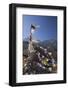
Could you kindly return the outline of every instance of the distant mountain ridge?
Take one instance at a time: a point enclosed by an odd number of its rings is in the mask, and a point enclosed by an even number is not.
[[[50,40],[43,40],[45,41],[36,40],[38,45],[43,47],[46,48],[44,47],[48,48],[49,46],[49,48],[57,50],[57,40],[52,39]],[[26,50],[28,48],[29,38],[25,38],[23,41],[23,46]]]
[[[46,40],[40,41],[42,40],[37,40],[35,41],[42,42],[48,42],[52,43],[58,40],[54,39],[49,39],[51,40]],[[29,40],[28,36],[26,39],[25,37],[23,41],[29,41]]]
[[[24,38],[23,42],[24,41],[29,41],[29,38]]]

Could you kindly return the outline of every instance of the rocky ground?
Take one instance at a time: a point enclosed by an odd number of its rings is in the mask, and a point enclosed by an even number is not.
[[[53,73],[57,73],[57,60],[56,59],[58,58],[55,58],[53,52],[48,50],[47,48],[44,48],[40,46],[36,45],[34,45],[34,51],[31,53],[29,53],[27,49],[25,49],[25,53],[23,55],[23,73],[24,75],[37,74],[42,74]]]

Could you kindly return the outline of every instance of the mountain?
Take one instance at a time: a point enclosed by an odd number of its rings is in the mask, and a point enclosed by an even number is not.
[[[49,47],[52,47],[56,49],[57,49],[57,40],[43,40],[45,41],[41,41],[39,44],[39,45],[45,47],[43,48],[47,47],[45,48]]]
[[[54,49],[56,52],[57,48],[57,40],[46,40],[42,41],[38,40],[33,40],[33,43],[38,44],[36,45],[41,46],[45,48],[48,48],[49,50]],[[23,42],[23,46],[26,50],[28,47],[28,45],[29,41],[28,43],[29,39],[30,38],[25,38]]]
[[[56,61],[57,59],[57,40],[47,40],[43,41],[37,40],[39,41],[34,41],[33,45],[34,45],[35,48],[39,48],[40,46],[44,48],[44,49],[47,48],[48,52],[52,52],[53,56],[55,59]],[[25,55],[25,52],[29,52],[26,50],[28,50],[28,46],[29,42],[28,41],[28,37],[27,40],[26,38],[24,42],[23,40],[23,50]]]
[[[28,43],[29,39],[28,36],[26,39],[25,37],[23,41],[27,41]]]

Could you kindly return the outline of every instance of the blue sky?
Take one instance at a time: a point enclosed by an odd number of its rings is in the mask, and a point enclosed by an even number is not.
[[[23,20],[23,28],[22,26],[23,30],[23,38],[28,38],[29,36],[30,28],[31,24],[35,24],[40,26],[41,27],[37,28],[38,29],[34,32],[33,37],[38,40],[44,41],[45,40],[57,39],[57,16],[41,16],[27,15],[23,15],[22,19],[23,18],[22,22]]]

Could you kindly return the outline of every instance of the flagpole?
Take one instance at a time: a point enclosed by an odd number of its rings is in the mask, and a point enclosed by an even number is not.
[[[32,43],[32,30],[31,32],[32,28],[33,27],[30,27],[30,31],[29,40],[29,44],[28,49],[30,54],[31,50],[32,48],[33,50]],[[32,25],[31,24],[31,26],[32,26]]]
[[[30,53],[34,51],[33,45],[32,42],[33,44],[32,39],[33,39],[32,35],[35,30],[36,30],[37,26],[32,24],[31,23],[30,31],[29,40],[29,44],[28,49]]]

